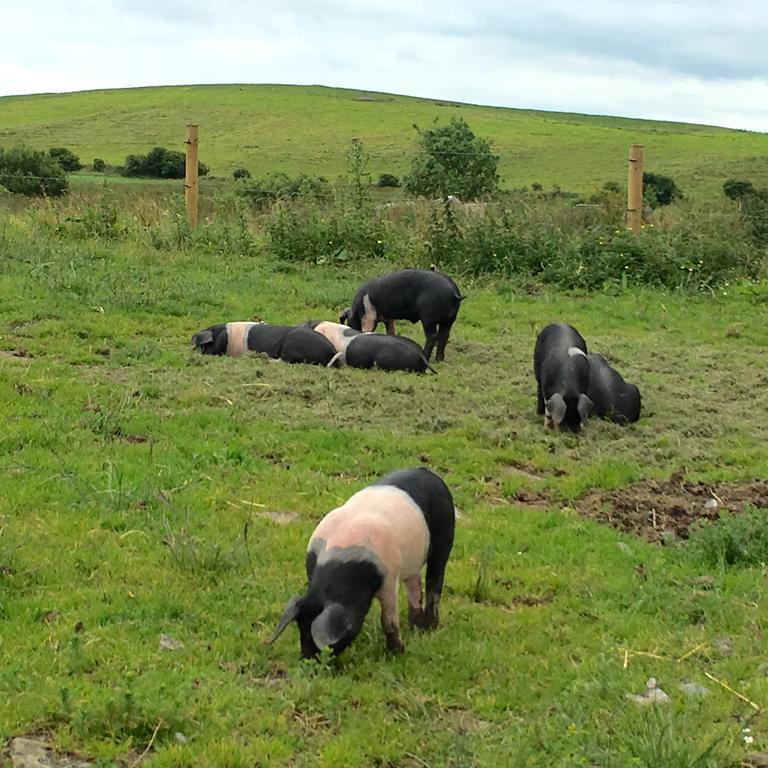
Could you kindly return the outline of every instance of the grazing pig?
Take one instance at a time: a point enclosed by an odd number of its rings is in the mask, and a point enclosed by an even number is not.
[[[608,364],[602,355],[589,353],[588,358],[590,369],[589,387],[587,393],[594,405],[593,411],[596,416],[608,419],[616,423],[628,423],[637,421],[640,415],[641,405],[641,398],[639,390],[635,385],[626,383],[622,376]]]
[[[434,373],[438,373],[429,364],[420,346],[415,342],[405,337],[370,333],[360,333],[351,339],[346,346],[346,350],[338,353],[333,362],[338,358],[351,367],[367,369],[375,367],[387,371],[401,370],[423,373],[428,369]]]
[[[452,325],[456,319],[462,297],[454,281],[446,275],[437,271],[418,269],[403,269],[365,283],[354,296],[351,307],[341,313],[340,319],[352,328],[366,332],[373,332],[379,322],[384,322],[389,335],[395,335],[394,320],[404,319],[414,323],[421,321],[426,339],[424,354],[428,361],[437,342],[436,360],[442,361]]]
[[[274,358],[278,358],[283,341],[287,333],[292,330],[294,326],[271,325],[266,323],[256,322],[233,322],[212,326],[192,335],[192,345],[204,354],[237,356],[249,352],[263,352]]]
[[[344,650],[360,632],[374,596],[381,603],[381,620],[388,650],[403,651],[399,628],[398,585],[401,580],[407,589],[409,625],[430,630],[438,626],[438,607],[442,590],[445,569],[454,539],[455,513],[451,493],[440,477],[423,467],[393,471],[352,496],[346,503],[330,512],[321,520],[309,540],[305,561],[308,583],[305,594],[290,599],[268,643],[272,643],[292,620],[298,624],[302,657],[314,657],[322,648],[329,647],[337,654]],[[426,561],[426,602],[422,602],[421,568]]]
[[[592,402],[587,393],[589,385],[590,371],[586,343],[581,335],[572,326],[562,323],[547,325],[537,336],[534,353],[534,372],[537,384],[537,413],[545,415],[545,425],[577,432],[586,422],[592,410]]]

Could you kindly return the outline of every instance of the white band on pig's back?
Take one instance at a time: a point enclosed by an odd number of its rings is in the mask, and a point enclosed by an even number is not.
[[[368,550],[377,560],[387,574],[396,569],[401,580],[418,574],[426,559],[429,550],[430,536],[428,527],[422,511],[409,494],[396,486],[375,485],[366,487],[348,499],[345,504],[329,512],[318,525],[311,537],[308,550],[318,553],[318,564],[330,558],[360,559],[364,550]],[[323,540],[324,546],[318,548],[318,540]]]
[[[226,354],[230,356],[237,356],[248,352],[248,333],[253,326],[258,323],[244,321],[246,322],[232,322],[226,324],[227,336],[227,347]]]
[[[366,293],[363,298],[364,316],[362,320],[362,330],[370,332],[375,330],[377,316],[377,312],[369,297],[370,296]]]

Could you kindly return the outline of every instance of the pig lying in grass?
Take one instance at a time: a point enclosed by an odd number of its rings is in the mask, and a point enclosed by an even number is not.
[[[234,322],[212,326],[193,335],[192,345],[204,354],[237,356],[251,352],[265,353],[270,357],[293,363],[304,363],[322,365],[328,365],[335,353],[333,346],[325,339],[304,326],[288,326],[251,322]]]
[[[293,620],[298,624],[302,657],[314,657],[322,648],[329,648],[336,654],[342,652],[359,634],[374,597],[380,602],[382,626],[389,651],[403,651],[403,643],[399,632],[398,587],[401,580],[407,589],[409,625],[430,630],[438,626],[438,607],[442,591],[445,570],[454,540],[455,512],[451,493],[441,478],[424,467],[395,470],[357,493],[322,519],[309,539],[305,562],[308,584],[305,594],[291,598],[267,643],[272,643]],[[426,562],[426,601],[423,602],[420,570]]]

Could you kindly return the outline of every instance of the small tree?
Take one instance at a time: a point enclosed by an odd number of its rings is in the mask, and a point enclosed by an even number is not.
[[[74,172],[83,168],[79,157],[70,150],[63,147],[56,147],[48,149],[48,153],[66,172]]]
[[[643,197],[646,204],[653,208],[670,204],[676,200],[683,198],[683,194],[671,177],[655,173],[643,172]]]
[[[186,160],[184,152],[172,150],[162,147],[155,147],[145,155],[130,155],[126,157],[121,173],[125,176],[134,177],[145,177],[171,179],[184,178]],[[198,174],[202,176],[207,175],[209,169],[206,164],[198,162]]]
[[[415,196],[439,197],[445,200],[451,194],[465,200],[473,200],[497,190],[499,180],[497,170],[499,157],[491,152],[490,143],[485,139],[476,137],[464,119],[453,118],[449,124],[424,131],[419,131],[417,153],[413,159],[410,173],[405,180],[405,188],[408,193]]]
[[[68,179],[65,171],[50,155],[41,151],[18,147],[7,150],[0,148],[0,185],[12,193],[34,196],[61,196],[69,191]]]
[[[353,201],[356,208],[361,209],[364,205],[368,198],[368,187],[370,184],[370,175],[367,170],[369,158],[360,139],[354,137],[346,154],[348,174],[351,181]]]
[[[101,158],[94,158],[92,165],[94,172],[101,173],[106,170],[106,165],[105,161]]]
[[[244,168],[238,168],[233,171],[233,178],[237,180],[238,179],[249,179],[253,176],[250,171]]]
[[[400,181],[398,177],[392,174],[388,173],[382,173],[379,177],[377,182],[377,186],[381,188],[388,187],[400,187]]]

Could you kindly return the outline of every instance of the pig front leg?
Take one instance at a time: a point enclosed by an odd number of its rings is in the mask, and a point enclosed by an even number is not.
[[[434,346],[438,338],[437,326],[437,322],[428,322],[423,320],[422,324],[426,340],[424,348],[424,355],[427,360],[429,360]]]
[[[422,626],[423,618],[423,610],[422,603],[423,597],[420,573],[404,581],[407,591],[408,609],[408,616],[409,626],[413,628]]]
[[[386,641],[387,649],[393,652],[402,652],[404,648],[399,629],[398,604],[398,578],[389,574],[377,595],[381,606],[381,622]]]

